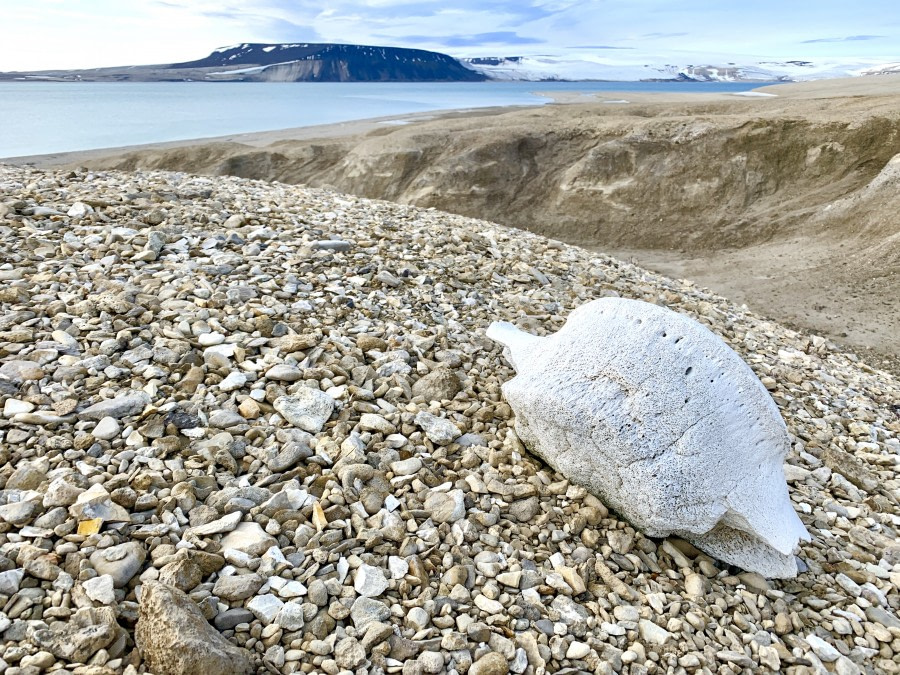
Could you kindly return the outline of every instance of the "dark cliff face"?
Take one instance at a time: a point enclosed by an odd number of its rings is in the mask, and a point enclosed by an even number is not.
[[[204,59],[170,65],[171,69],[198,68],[225,68],[263,66],[300,62],[308,66],[297,70],[297,81],[485,81],[486,77],[465,67],[448,55],[423,50],[336,44],[315,44],[303,43],[271,45],[245,43],[234,47],[217,50]]]

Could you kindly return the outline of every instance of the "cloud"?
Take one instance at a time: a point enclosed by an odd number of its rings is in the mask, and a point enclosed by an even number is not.
[[[431,42],[450,47],[474,47],[488,45],[513,45],[536,44],[545,44],[545,40],[529,37],[521,36],[511,31],[498,31],[469,35],[433,36],[404,36],[404,40],[414,42]]]
[[[657,32],[655,33],[648,33],[641,36],[642,39],[664,39],[676,37],[682,37],[690,34],[686,32]]]
[[[632,50],[636,47],[617,46],[603,45],[573,45],[568,48],[573,49],[580,49],[603,50]]]
[[[888,36],[878,35],[851,35],[853,36],[825,38],[820,38],[801,41],[801,44],[824,43],[834,43],[845,42],[866,41],[883,39]]]

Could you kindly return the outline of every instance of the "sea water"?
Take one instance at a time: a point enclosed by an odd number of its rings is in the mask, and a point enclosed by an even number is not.
[[[440,110],[506,106],[540,105],[550,100],[534,92],[672,91],[685,92],[742,92],[758,87],[764,83],[589,82],[385,83],[218,83],[196,82],[115,83],[33,82],[0,82],[0,158],[162,142],[335,123]]]

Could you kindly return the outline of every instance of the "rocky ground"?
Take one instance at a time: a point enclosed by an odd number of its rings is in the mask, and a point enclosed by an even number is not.
[[[6,673],[416,673],[684,672],[900,673],[900,478],[900,386],[892,376],[869,367],[822,337],[801,335],[696,287],[535,235],[444,213],[280,184],[169,173],[46,172],[0,168],[0,669]],[[543,334],[558,329],[571,309],[592,298],[615,294],[662,304],[705,323],[742,355],[772,392],[794,441],[785,471],[794,505],[813,537],[800,551],[802,573],[792,581],[770,581],[721,564],[681,541],[646,539],[594,498],[528,454],[515,435],[499,386],[514,374],[483,330],[497,318]]]

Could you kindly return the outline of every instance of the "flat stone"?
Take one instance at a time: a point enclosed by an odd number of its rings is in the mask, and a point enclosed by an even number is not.
[[[413,475],[419,472],[423,466],[421,460],[417,457],[412,457],[405,460],[399,460],[391,463],[391,469],[395,476],[402,476]]]
[[[0,367],[0,376],[4,377],[17,384],[19,384],[29,381],[34,381],[42,379],[45,374],[44,370],[34,361],[24,360],[12,360],[4,362]]]
[[[892,628],[900,630],[900,621],[897,617],[881,607],[873,606],[866,608],[865,613],[867,619],[873,622],[884,626],[888,628]]]
[[[112,399],[105,400],[92,405],[78,413],[79,419],[90,420],[100,420],[106,417],[119,419],[141,413],[151,400],[150,396],[145,392],[141,391],[117,396]]]
[[[239,372],[235,371],[228,374],[219,384],[219,389],[224,392],[230,392],[238,390],[244,387],[247,382],[247,376]]]
[[[209,426],[218,429],[225,429],[240,425],[245,423],[245,418],[236,411],[220,409],[212,412],[209,416]]]
[[[127,542],[119,545],[97,550],[90,555],[90,563],[100,576],[109,576],[112,580],[115,588],[123,588],[138,573],[146,558],[146,552],[142,544],[138,542]]]
[[[274,622],[287,631],[297,631],[302,629],[305,623],[304,612],[302,604],[298,602],[286,602],[279,611]]]
[[[413,384],[412,389],[413,396],[421,396],[427,401],[437,401],[453,399],[463,388],[458,376],[450,368],[440,367],[422,377]]]
[[[430,492],[425,500],[424,508],[431,512],[432,519],[437,523],[452,523],[456,522],[464,517],[466,512],[463,490],[456,489],[448,492]]]
[[[566,658],[571,659],[582,659],[589,655],[591,650],[590,646],[582,642],[576,641],[570,642],[570,644],[566,652]]]
[[[220,518],[198,526],[190,528],[190,532],[196,536],[210,536],[216,534],[232,532],[243,519],[243,513],[239,511],[235,511]]]
[[[244,600],[256,594],[263,584],[265,580],[256,574],[237,574],[239,575],[222,576],[218,578],[213,588],[213,594],[227,601],[235,601]]]
[[[52,629],[37,629],[32,635],[32,640],[39,648],[47,650],[59,659],[70,662],[87,663],[99,650],[109,647],[117,637],[119,629],[114,608],[106,606],[90,608],[86,607],[78,609],[65,623],[59,622],[55,623]],[[163,671],[155,671],[165,675]]]
[[[17,593],[19,589],[25,574],[24,569],[14,569],[0,572],[0,594],[7,596],[11,596]]]
[[[275,538],[265,532],[257,522],[241,522],[220,541],[221,550],[230,549],[235,549],[256,557],[260,557],[272,546],[278,545]]]
[[[82,582],[83,587],[86,595],[95,602],[105,605],[111,605],[115,602],[114,583],[113,577],[107,573]]]
[[[836,661],[841,655],[839,651],[832,645],[816,635],[810,634],[805,637],[805,639],[816,655],[824,662],[829,663]]]
[[[251,612],[244,608],[232,608],[223,612],[219,612],[216,616],[213,622],[216,628],[220,631],[230,630],[242,623],[250,623],[255,618]]]
[[[289,382],[296,382],[303,379],[303,372],[297,367],[284,364],[275,364],[266,371],[265,377],[271,380]]]
[[[99,519],[105,522],[131,522],[131,517],[127,510],[112,501],[110,496],[102,484],[94,484],[89,489],[82,492],[77,496],[75,503],[69,507],[69,513],[79,521]]]
[[[474,604],[480,609],[490,615],[496,615],[501,614],[504,610],[503,605],[498,601],[490,599],[483,595],[479,594],[474,598]]]
[[[5,490],[36,490],[47,478],[47,471],[43,468],[39,467],[37,463],[27,462],[21,462],[9,477],[5,486]]]
[[[284,445],[279,453],[266,462],[268,467],[272,472],[278,473],[286,471],[296,466],[299,462],[312,456],[313,452],[309,445],[308,441],[303,441],[295,440],[284,444]]]
[[[16,415],[30,413],[35,410],[35,405],[31,403],[12,398],[8,398],[4,403],[3,412],[3,416],[10,419]]]
[[[366,658],[365,650],[362,646],[355,638],[348,637],[341,640],[335,645],[334,654],[336,664],[343,669],[352,670],[362,665]]]
[[[383,602],[364,596],[358,596],[351,607],[351,619],[358,634],[364,633],[370,624],[374,622],[382,622],[386,621],[390,618],[391,614],[390,608]]]
[[[469,675],[508,675],[509,671],[509,665],[506,659],[501,655],[494,652],[486,654],[473,664],[468,671]]]

